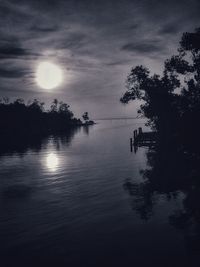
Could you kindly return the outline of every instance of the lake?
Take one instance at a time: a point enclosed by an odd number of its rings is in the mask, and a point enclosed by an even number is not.
[[[21,141],[13,146],[2,148],[0,155],[0,200],[1,266],[82,266],[196,266],[199,257],[198,242],[200,226],[195,220],[196,213],[187,212],[186,206],[189,193],[189,186],[185,185],[183,190],[178,183],[162,181],[162,177],[151,171],[152,157],[147,148],[141,147],[135,152],[130,153],[129,140],[133,130],[141,126],[145,129],[144,120],[136,120],[128,119],[122,120],[97,121],[96,125],[87,128],[83,127],[61,136],[51,136],[35,140],[30,143]],[[169,170],[162,165],[161,173],[165,174]],[[182,214],[188,214],[189,220],[182,218]],[[188,226],[188,220],[192,223]]]

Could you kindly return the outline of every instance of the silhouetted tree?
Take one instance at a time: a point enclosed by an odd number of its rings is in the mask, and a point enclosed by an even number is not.
[[[54,99],[51,105],[50,110],[52,112],[57,112],[58,110],[58,103],[59,103],[57,99]]]
[[[67,104],[62,102],[59,102],[59,104],[58,113],[64,116],[69,119],[72,119],[74,115],[73,114],[69,109],[71,107]]]
[[[194,140],[196,137],[196,142],[199,142],[197,137],[200,133],[200,127],[197,127],[197,122],[200,118],[200,29],[198,29],[193,33],[184,33],[182,37],[178,51],[178,55],[172,56],[172,58],[166,61],[164,70],[162,75],[155,74],[151,76],[149,70],[142,66],[137,66],[133,68],[127,78],[126,85],[127,90],[121,99],[121,103],[127,103],[132,100],[139,100],[143,101],[138,112],[141,113],[148,118],[148,124],[154,129],[158,131],[159,135],[162,140],[168,138],[172,140],[181,140],[182,144],[186,144],[190,148],[195,147]]]
[[[184,78],[184,83],[181,89],[178,106],[179,110],[179,122],[178,124],[180,128],[179,131],[185,134],[184,135],[180,135],[182,142],[188,144],[186,145],[190,148],[199,150],[199,143],[200,127],[198,127],[198,122],[200,118],[200,27],[192,33],[184,33],[180,42],[180,47],[178,51],[178,55],[174,56],[170,59],[166,61],[165,66],[168,72],[178,76],[180,80]]]
[[[81,120],[75,118],[71,110],[69,105],[63,102],[60,102],[55,98],[51,106],[50,111],[45,111],[44,103],[36,99],[32,101],[28,101],[27,105],[25,104],[23,99],[17,99],[13,102],[9,102],[6,98],[2,98],[0,102],[0,119],[1,123],[0,134],[4,134],[11,133],[27,132],[31,133],[52,132],[65,131],[70,128],[76,126],[81,125]]]
[[[165,71],[162,77],[156,74],[150,77],[150,73],[148,69],[142,66],[138,66],[133,68],[127,79],[126,86],[128,90],[121,99],[121,103],[127,103],[131,100],[139,99],[145,103],[140,106],[139,112],[149,119],[148,124],[160,131],[168,129],[168,125],[169,121],[167,119],[172,114],[173,103],[175,99],[173,92],[180,84],[175,75],[170,75]]]
[[[44,110],[44,103],[39,101],[40,100],[34,99],[31,103],[29,102],[28,108],[34,112],[42,113]]]
[[[82,117],[85,122],[89,121],[89,117],[88,112],[85,112],[82,116]]]

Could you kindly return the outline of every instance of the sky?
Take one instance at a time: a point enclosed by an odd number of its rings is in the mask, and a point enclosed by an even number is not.
[[[55,98],[68,103],[75,115],[80,116],[83,112],[88,111],[91,118],[126,117],[135,117],[137,113],[138,102],[134,102],[128,105],[123,105],[118,101],[125,91],[125,80],[132,67],[139,65],[146,65],[152,73],[161,73],[164,61],[176,52],[182,33],[186,31],[191,31],[200,26],[200,18],[199,14],[200,0],[164,0],[81,0],[0,0],[0,97],[6,96],[12,99],[21,98],[27,100],[37,98],[49,104]],[[57,64],[62,70],[64,79],[62,84],[56,88],[49,90],[40,88],[36,82],[35,74],[39,63],[48,61]]]

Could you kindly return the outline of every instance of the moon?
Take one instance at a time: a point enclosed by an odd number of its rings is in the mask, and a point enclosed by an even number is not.
[[[57,87],[61,84],[63,80],[62,71],[60,67],[50,62],[41,62],[38,66],[36,73],[36,81],[39,86],[44,89],[52,89]]]

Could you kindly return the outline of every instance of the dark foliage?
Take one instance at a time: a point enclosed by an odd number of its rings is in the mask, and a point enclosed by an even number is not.
[[[157,131],[162,142],[179,142],[184,149],[191,150],[194,152],[198,152],[200,147],[200,127],[198,127],[198,123],[200,120],[200,28],[193,33],[184,33],[180,42],[180,46],[178,50],[178,55],[172,56],[171,59],[166,60],[163,74],[161,76],[156,74],[152,76],[147,68],[140,66],[133,68],[128,76],[126,84],[127,90],[121,99],[121,103],[127,103],[131,100],[142,100],[143,102],[138,112],[148,118],[148,124]]]
[[[84,125],[85,127],[90,125],[94,125],[96,123],[92,120],[90,120],[88,112],[84,112],[82,116],[82,117],[84,121]]]
[[[25,104],[23,99],[18,99],[10,103],[8,98],[2,98],[0,104],[0,119],[1,123],[0,134],[14,134],[25,133],[32,134],[53,133],[65,131],[73,127],[81,125],[82,123],[80,119],[76,119],[70,109],[68,104],[60,102],[56,99],[53,101],[49,111],[45,111],[43,103],[36,99]]]
[[[85,122],[89,121],[89,117],[88,112],[85,112],[82,116],[82,117]]]

